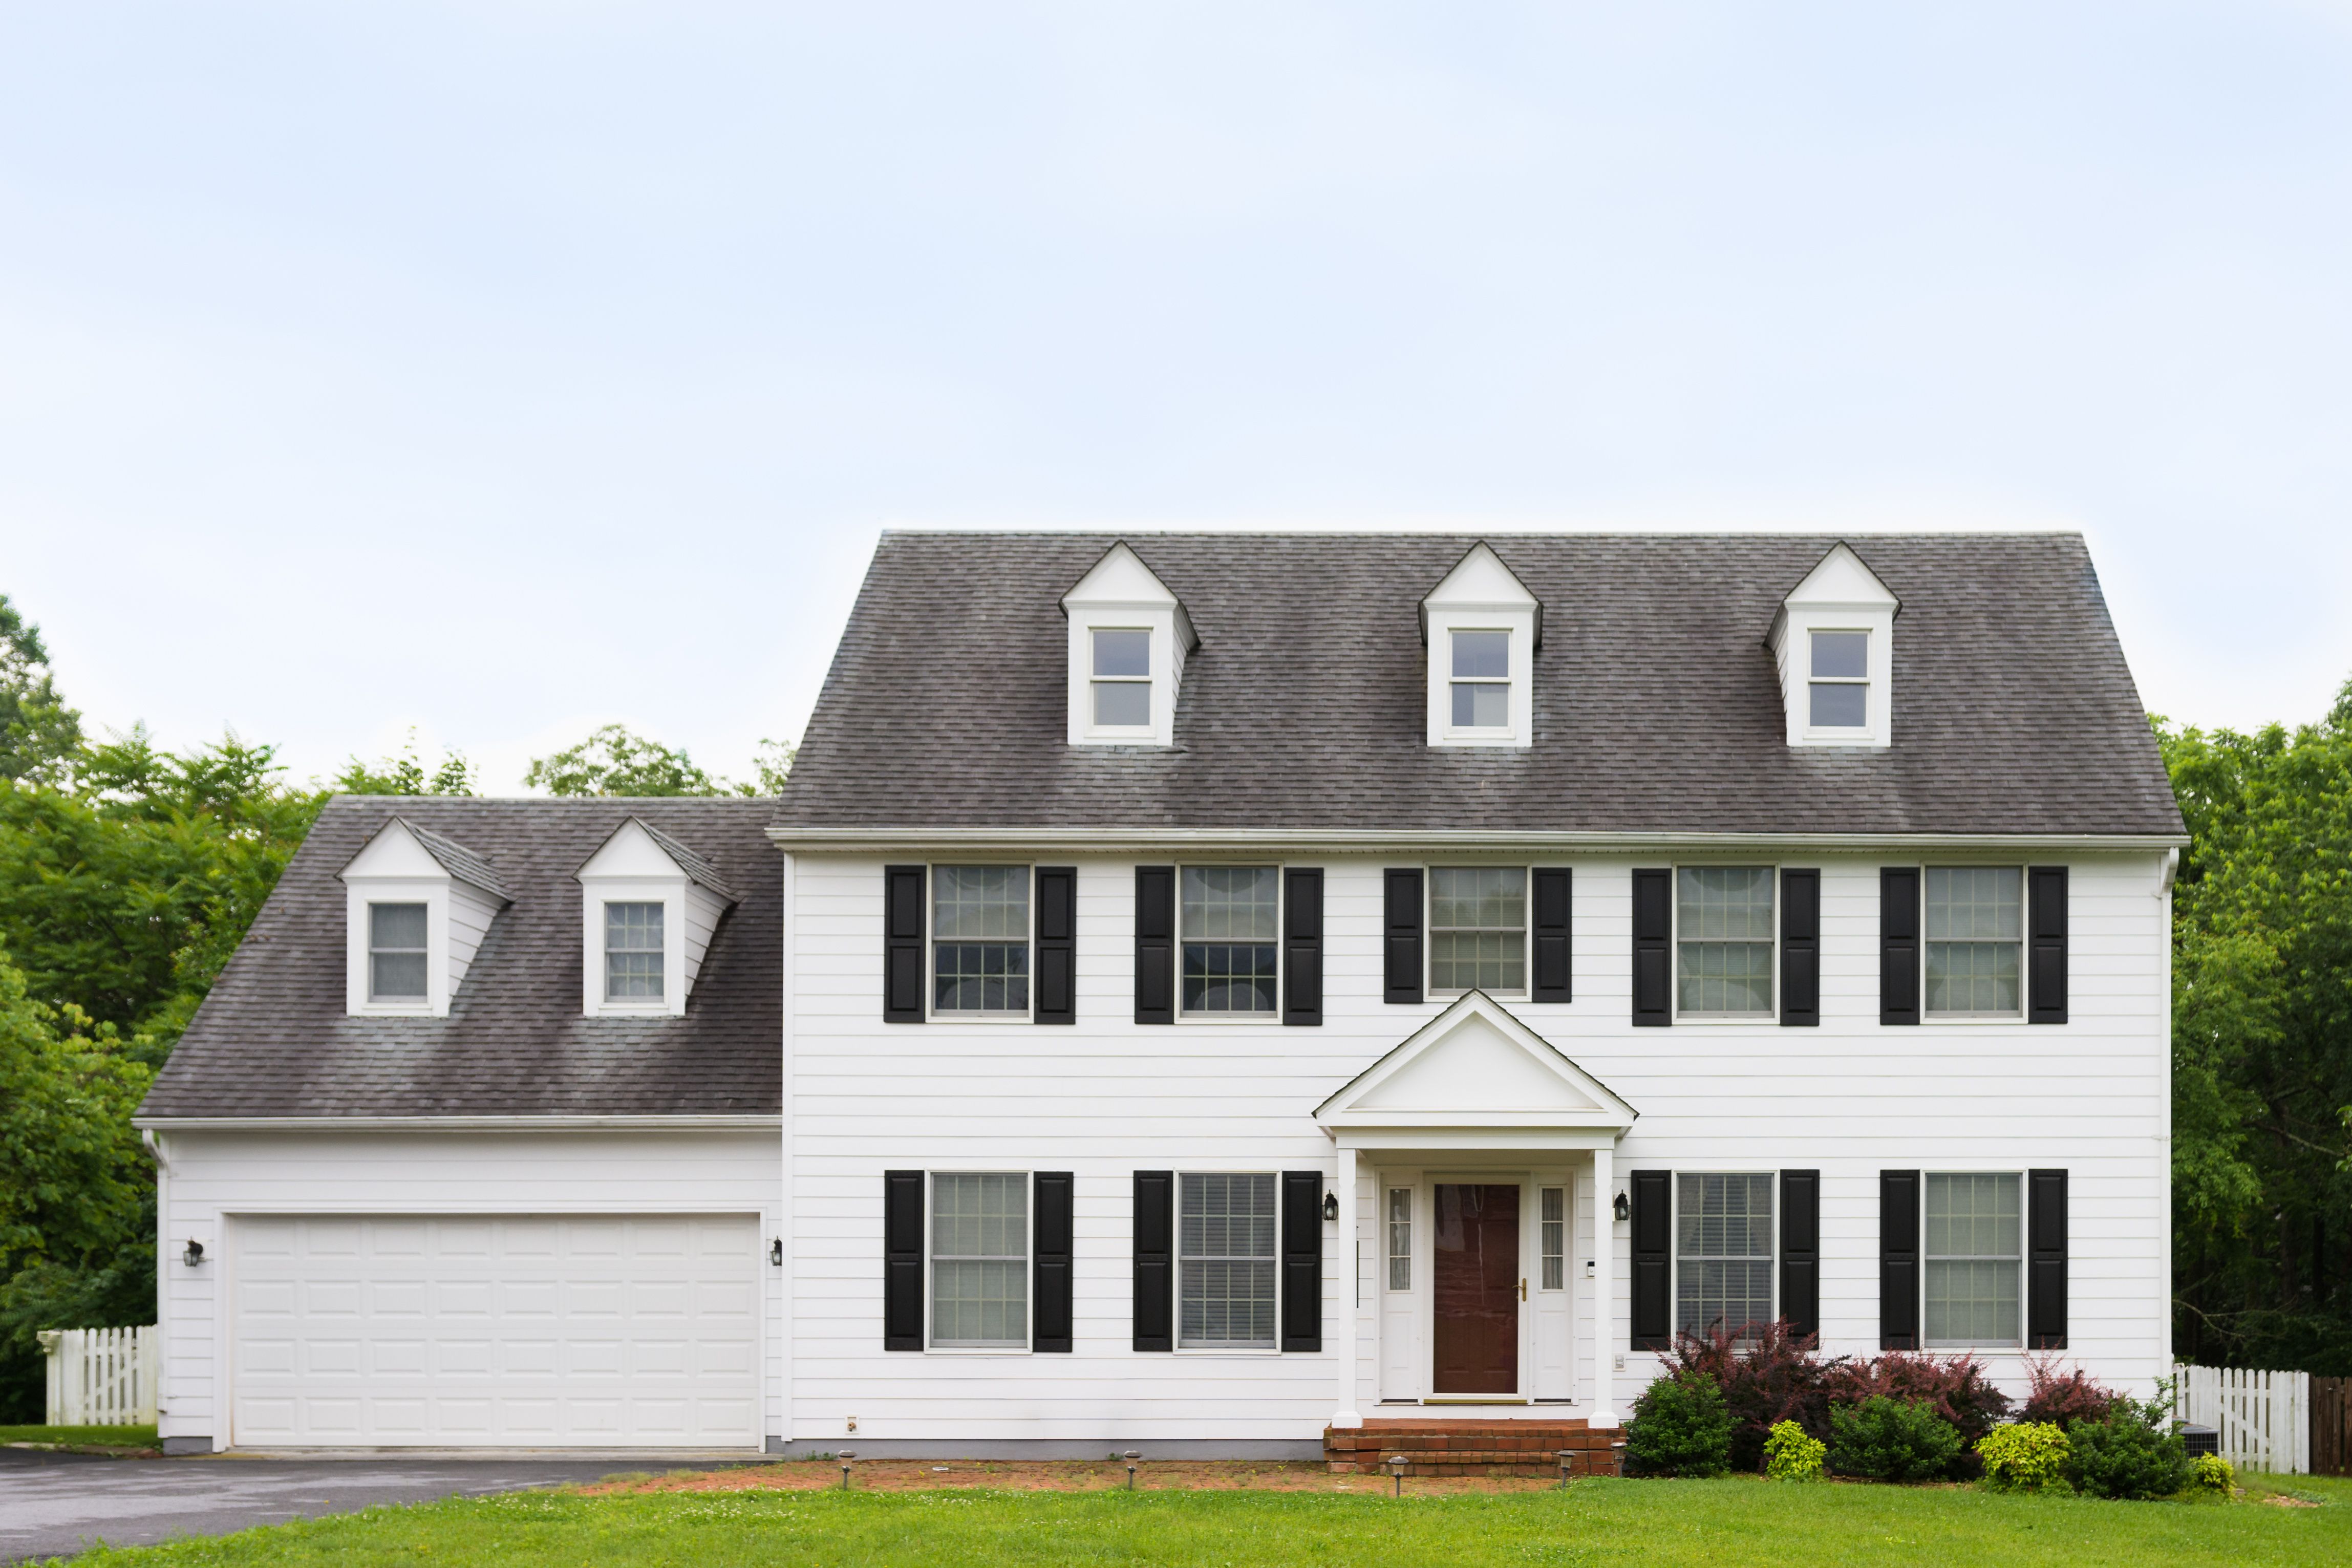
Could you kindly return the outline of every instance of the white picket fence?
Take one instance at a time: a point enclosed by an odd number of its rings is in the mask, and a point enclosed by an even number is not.
[[[47,1422],[54,1426],[152,1425],[156,1418],[160,1332],[154,1325],[124,1328],[40,1331],[37,1336],[47,1356]]]
[[[2237,1468],[2281,1473],[2310,1472],[2310,1376],[2307,1373],[2224,1368],[2183,1364],[2176,1368],[2179,1377],[2175,1398],[2176,1417],[2217,1430],[2221,1456]]]

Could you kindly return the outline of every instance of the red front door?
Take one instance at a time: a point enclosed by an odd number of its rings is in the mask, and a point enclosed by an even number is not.
[[[1433,1333],[1433,1393],[1441,1395],[1517,1394],[1518,1317],[1521,1287],[1519,1209],[1520,1189],[1517,1185],[1440,1184],[1435,1188]]]

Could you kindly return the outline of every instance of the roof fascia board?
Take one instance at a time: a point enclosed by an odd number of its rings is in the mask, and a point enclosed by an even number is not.
[[[2191,842],[2185,834],[1996,833],[1801,833],[1696,831],[1575,831],[1532,830],[1376,830],[986,827],[828,828],[772,826],[766,831],[772,842],[786,852],[845,853],[929,847],[950,849],[1146,851],[1171,846],[1205,850],[1259,850],[1298,847],[1343,853],[1373,853],[1426,849],[1519,851],[1547,848],[1635,851],[1675,847],[1905,852],[2074,849],[2110,852],[2179,850]]]
[[[761,1114],[667,1115],[622,1115],[266,1116],[134,1117],[132,1126],[160,1132],[225,1131],[408,1131],[760,1130],[781,1126],[781,1113]]]

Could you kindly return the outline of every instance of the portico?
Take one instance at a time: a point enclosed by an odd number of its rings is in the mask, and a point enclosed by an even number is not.
[[[1369,1347],[1372,1398],[1383,1406],[1463,1407],[1462,1415],[1507,1418],[1515,1410],[1574,1415],[1594,1427],[1617,1427],[1613,1391],[1616,1304],[1612,1206],[1614,1149],[1638,1113],[1483,991],[1469,992],[1321,1103],[1314,1114],[1337,1145],[1338,1258],[1356,1261],[1370,1183],[1370,1260],[1352,1265],[1361,1295],[1341,1302],[1335,1427],[1363,1425]]]

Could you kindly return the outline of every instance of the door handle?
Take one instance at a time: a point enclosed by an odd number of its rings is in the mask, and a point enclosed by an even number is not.
[[[1521,1302],[1525,1302],[1528,1297],[1526,1278],[1522,1278],[1518,1282],[1518,1297]]]

